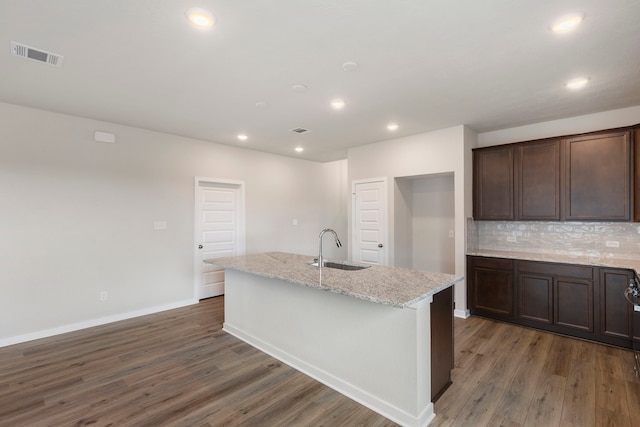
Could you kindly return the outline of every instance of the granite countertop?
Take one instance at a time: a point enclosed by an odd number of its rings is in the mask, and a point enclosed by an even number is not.
[[[281,252],[270,252],[257,254],[204,260],[204,262],[230,269],[252,273],[260,276],[279,279],[293,283],[325,290],[377,303],[401,307],[408,307],[451,286],[463,278],[449,274],[424,272],[410,269],[372,265],[367,269],[348,271],[324,267],[322,271],[322,284],[320,280],[318,268],[307,263],[315,257]]]
[[[476,250],[472,251],[468,251],[466,255],[515,259],[550,262],[606,267],[629,269],[635,270],[636,274],[640,273],[640,260],[608,257],[607,258],[595,257],[590,257],[582,255],[561,254],[549,253],[542,253],[519,251],[481,250]]]

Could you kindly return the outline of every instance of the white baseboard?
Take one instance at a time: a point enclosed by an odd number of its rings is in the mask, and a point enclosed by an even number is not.
[[[470,317],[470,311],[468,310],[454,310],[454,316],[460,318],[466,319],[466,318]]]
[[[433,402],[428,404],[417,418],[391,404],[382,400],[339,378],[284,351],[226,322],[222,325],[224,331],[234,336],[320,382],[402,426],[413,427],[426,427],[435,417]]]
[[[48,337],[106,324],[137,317],[191,305],[198,303],[198,299],[190,299],[169,304],[147,308],[89,320],[31,333],[0,339],[0,348],[2,347]]]

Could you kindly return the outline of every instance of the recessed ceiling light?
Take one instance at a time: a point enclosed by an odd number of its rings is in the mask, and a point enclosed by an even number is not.
[[[358,63],[351,61],[350,61],[342,64],[342,66],[343,70],[347,72],[356,70],[358,67],[359,66]]]
[[[396,123],[390,123],[387,125],[387,129],[390,131],[396,131],[399,127],[400,126]]]
[[[214,23],[214,18],[212,13],[207,10],[200,8],[190,8],[186,10],[185,14],[188,20],[195,26],[199,28],[211,28]]]
[[[570,31],[576,28],[582,21],[584,17],[580,14],[572,14],[574,15],[569,15],[562,18],[553,23],[551,30],[556,33],[562,33]]]
[[[295,147],[295,151],[299,153],[303,152],[304,150],[304,148],[299,146],[297,147]]]
[[[330,104],[333,109],[339,110],[345,107],[346,104],[344,100],[340,99],[333,99]]]
[[[566,83],[566,87],[570,89],[575,90],[583,88],[589,82],[589,78],[580,77],[582,78],[576,78],[571,80]]]
[[[248,138],[249,137],[245,134],[238,134],[237,137],[238,140],[242,141],[246,141]]]

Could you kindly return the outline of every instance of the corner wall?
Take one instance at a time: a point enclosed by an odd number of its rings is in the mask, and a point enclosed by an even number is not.
[[[396,246],[396,225],[398,221],[395,217],[396,197],[402,190],[395,188],[395,178],[454,172],[455,224],[455,275],[465,276],[466,232],[466,217],[471,215],[471,149],[476,145],[476,134],[464,126],[457,126],[441,130],[367,145],[353,148],[348,151],[349,181],[387,176],[389,242],[385,243],[389,251],[390,265],[396,266],[396,253],[403,253]],[[455,289],[456,315],[464,316],[466,312],[466,285],[464,281],[457,284]],[[349,223],[349,236],[351,236],[351,223]],[[351,217],[351,206],[349,206],[349,217]],[[405,261],[398,259],[401,265]],[[403,211],[399,205],[398,212]]]

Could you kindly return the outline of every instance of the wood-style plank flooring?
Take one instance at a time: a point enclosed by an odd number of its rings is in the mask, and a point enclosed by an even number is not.
[[[223,311],[223,296],[202,301],[196,305],[12,346],[0,348],[0,426],[190,426],[395,426],[385,418],[222,331]]]
[[[455,318],[455,367],[452,373],[453,384],[435,404],[436,418],[432,426],[572,426],[579,427],[602,426],[640,426],[640,380],[635,376],[633,356],[631,350],[625,350],[484,319],[472,317],[465,320]]]
[[[223,316],[223,296],[187,307],[0,349],[0,426],[225,426],[246,425],[269,426],[395,426],[392,422],[227,334],[221,331]],[[640,380],[634,377],[631,352],[477,318],[455,320],[456,367],[453,372],[454,383],[434,405],[437,416],[432,426],[633,426],[640,420]]]

